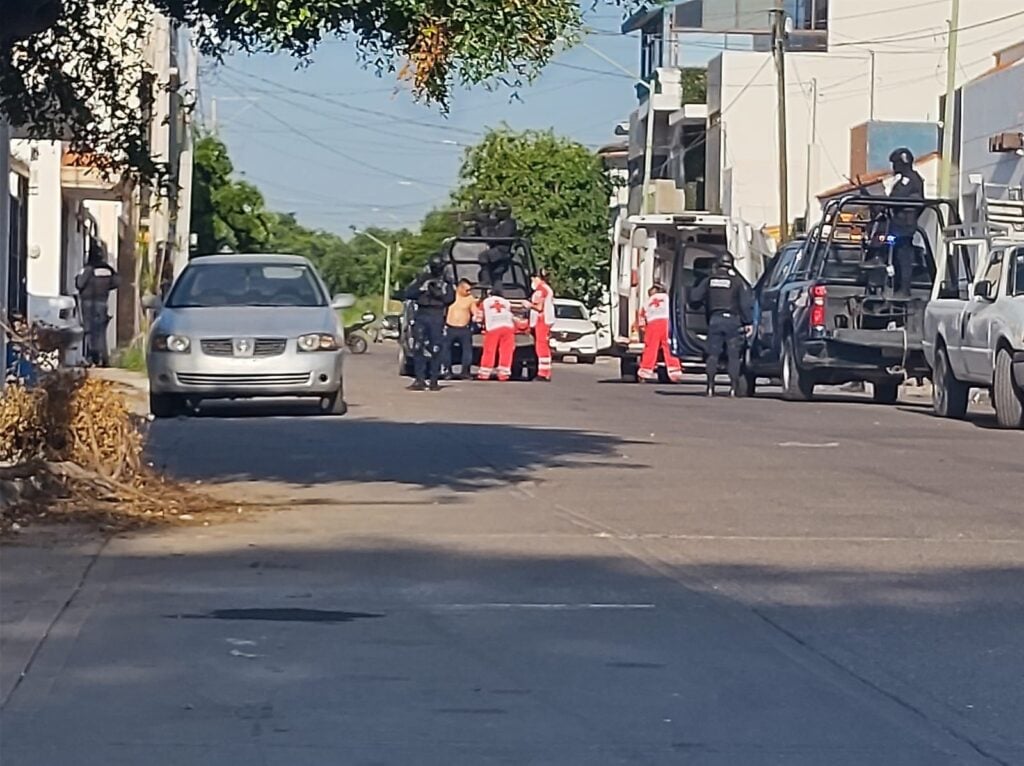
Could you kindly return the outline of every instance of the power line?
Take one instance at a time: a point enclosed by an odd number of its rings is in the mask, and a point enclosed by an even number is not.
[[[248,73],[224,63],[223,67],[245,78],[259,81],[308,98],[326,102],[351,111],[383,117],[391,121],[398,121],[413,125],[434,129],[461,133],[478,137],[484,135],[479,131],[471,130],[450,125],[419,120],[388,112],[353,105],[316,93],[289,86],[283,83],[260,76]]]
[[[834,47],[865,46],[880,44],[902,42],[933,38],[948,34],[950,30],[944,31],[904,36],[895,36],[873,40],[842,42],[836,43]],[[1024,9],[1003,16],[972,24],[959,27],[952,31],[957,33],[979,28],[1004,21],[1024,15]]]
[[[409,181],[414,183],[448,189],[448,185],[422,180],[401,174],[366,161],[342,151],[330,144],[326,143],[307,133],[257,103],[253,103],[253,107],[280,124],[291,129],[294,134],[304,138],[311,143],[356,165],[376,172],[384,176]],[[237,94],[242,95],[240,90],[229,85]]]

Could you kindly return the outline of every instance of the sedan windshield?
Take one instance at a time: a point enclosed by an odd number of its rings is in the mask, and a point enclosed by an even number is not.
[[[1020,296],[1024,295],[1024,250],[1018,250],[1014,260],[1014,276],[1010,286],[1013,296]]]
[[[192,265],[187,268],[170,294],[167,305],[172,308],[246,307],[258,306],[279,307],[321,307],[326,305],[326,300],[318,281],[310,268],[303,265],[275,265],[247,262]]]
[[[584,320],[587,318],[582,307],[570,304],[556,304],[555,308],[556,318],[571,320]]]

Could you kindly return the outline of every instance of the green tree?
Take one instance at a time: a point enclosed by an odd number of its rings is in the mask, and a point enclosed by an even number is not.
[[[401,253],[394,279],[398,283],[404,285],[411,281],[427,262],[430,256],[438,252],[444,240],[459,233],[460,228],[458,211],[450,209],[437,209],[427,213],[422,222],[418,231],[413,233],[408,233],[400,240]]]
[[[155,81],[154,73],[141,55],[156,14],[164,14],[194,36],[202,53],[216,60],[231,52],[284,51],[304,62],[325,38],[353,38],[362,64],[411,80],[415,94],[426,100],[445,104],[454,84],[476,84],[500,77],[517,81],[532,78],[551,58],[563,39],[572,39],[580,28],[583,13],[577,0],[153,0],[0,0],[0,109],[38,138],[50,137],[59,125],[71,133],[75,151],[90,152],[114,167],[131,167],[145,175],[160,172],[150,157],[145,116],[155,90],[176,88],[175,83]]]
[[[262,252],[268,249],[271,239],[271,227],[275,216],[266,210],[263,196],[254,185],[232,179],[233,167],[225,145],[214,136],[205,136],[196,142],[194,158],[193,194],[191,213],[192,231],[197,234],[199,253],[213,253],[225,246],[237,251],[248,252]]]
[[[481,143],[469,150],[460,174],[461,184],[455,196],[463,207],[470,208],[479,204],[510,204],[520,227],[531,237],[535,258],[551,270],[553,286],[560,295],[575,297],[594,305],[599,300],[608,278],[608,205],[611,186],[598,158],[583,145],[556,136],[551,132],[529,131],[518,133],[502,128],[489,133]]]

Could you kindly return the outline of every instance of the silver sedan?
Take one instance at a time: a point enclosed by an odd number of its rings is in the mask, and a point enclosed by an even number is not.
[[[271,397],[317,397],[322,412],[342,415],[346,410],[343,380],[344,336],[338,311],[355,303],[351,295],[336,295],[332,300],[319,274],[308,260],[299,256],[230,254],[199,257],[191,261],[176,281],[163,305],[151,297],[145,304],[158,313],[149,336],[148,368],[151,412],[158,419],[186,413],[204,399]]]

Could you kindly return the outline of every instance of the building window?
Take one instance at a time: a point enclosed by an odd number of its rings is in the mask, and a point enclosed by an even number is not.
[[[664,44],[660,26],[644,30],[641,43],[641,78],[646,82],[652,79],[657,68],[662,65]]]
[[[787,13],[793,21],[794,29],[808,31],[824,31],[828,29],[828,0],[786,0],[784,7]]]

